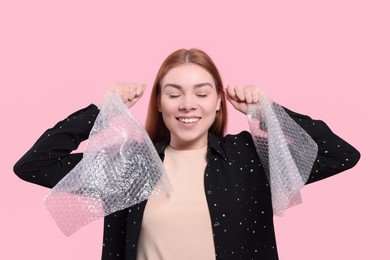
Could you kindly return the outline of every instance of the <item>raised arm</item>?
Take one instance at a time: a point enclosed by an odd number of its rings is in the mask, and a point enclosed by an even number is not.
[[[359,151],[331,131],[327,124],[320,120],[314,120],[307,116],[292,111],[286,108],[284,108],[288,115],[308,133],[318,145],[318,153],[309,178],[307,184],[326,178],[351,168],[359,161],[360,157]]]
[[[87,139],[98,114],[99,110],[96,105],[92,104],[91,105],[72,114],[63,120],[59,122],[53,127],[45,131],[32,147],[14,166],[14,172],[23,180],[51,188],[57,184],[82,158],[82,153],[70,153],[76,150],[81,142]],[[115,83],[106,92],[98,105],[102,104],[107,96],[116,93],[129,108],[135,104],[142,95],[145,89],[145,84]]]
[[[286,112],[295,122],[299,124],[301,128],[307,132],[318,145],[318,153],[307,183],[311,183],[328,177],[353,167],[360,160],[360,154],[354,147],[332,132],[332,131],[322,120],[313,120],[308,116],[297,113],[285,108],[283,108]],[[238,86],[229,85],[226,89],[226,97],[235,108],[242,113],[246,114],[248,110],[248,104],[258,103],[259,101],[258,96],[264,92],[258,85]]]
[[[91,105],[74,113],[58,123],[53,127],[45,131],[32,147],[14,166],[14,172],[23,180],[47,187],[51,188],[57,184],[82,158],[82,153],[75,153],[71,154],[72,151],[77,149],[80,143],[88,138],[89,133],[99,112],[98,108],[94,105]]]

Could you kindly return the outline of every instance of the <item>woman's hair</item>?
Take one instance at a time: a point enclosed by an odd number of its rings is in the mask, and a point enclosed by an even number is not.
[[[158,72],[154,82],[150,98],[145,127],[152,141],[157,142],[164,140],[170,140],[170,133],[163,120],[162,115],[158,108],[159,107],[161,91],[161,82],[162,80],[170,70],[184,64],[195,64],[200,66],[208,72],[213,77],[217,93],[221,98],[221,105],[219,111],[217,111],[215,120],[209,130],[209,132],[221,137],[224,135],[227,121],[227,115],[226,102],[221,78],[217,68],[209,56],[204,52],[198,49],[181,49],[174,52],[167,57],[162,64]]]

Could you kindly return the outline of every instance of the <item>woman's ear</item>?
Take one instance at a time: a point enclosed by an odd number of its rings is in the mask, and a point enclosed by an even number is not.
[[[219,95],[218,98],[217,102],[216,111],[219,111],[221,106],[221,95]]]
[[[157,103],[158,111],[161,112],[161,104],[160,99],[157,99]]]

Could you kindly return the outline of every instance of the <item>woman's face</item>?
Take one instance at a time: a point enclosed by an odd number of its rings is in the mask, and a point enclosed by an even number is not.
[[[161,82],[161,94],[159,108],[165,124],[169,130],[171,135],[171,139],[170,146],[176,149],[199,149],[205,147],[207,144],[208,131],[215,119],[216,113],[220,107],[221,99],[219,94],[217,94],[215,83],[211,75],[204,69],[200,66],[191,63],[178,66],[170,70]]]

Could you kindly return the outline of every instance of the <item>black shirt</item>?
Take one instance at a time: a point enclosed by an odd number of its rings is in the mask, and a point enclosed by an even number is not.
[[[208,140],[207,165],[204,177],[205,191],[210,214],[216,255],[216,259],[264,259],[269,260],[278,259],[273,222],[273,215],[270,189],[266,175],[258,156],[250,133],[244,131],[236,135],[227,135],[223,139],[209,133]],[[68,173],[82,158],[82,154],[78,153],[71,154],[88,135],[99,112],[95,105],[91,105],[74,113],[45,132],[25,155],[14,166],[15,173],[24,180],[48,187],[52,187]],[[358,162],[360,155],[358,151],[332,132],[324,122],[284,109],[314,140],[318,146],[318,154],[307,183],[317,181],[353,167]],[[119,211],[105,217],[104,228],[102,259],[136,259],[138,241],[141,228],[143,214],[147,200],[127,209]],[[167,141],[155,144],[157,151],[163,161]]]

